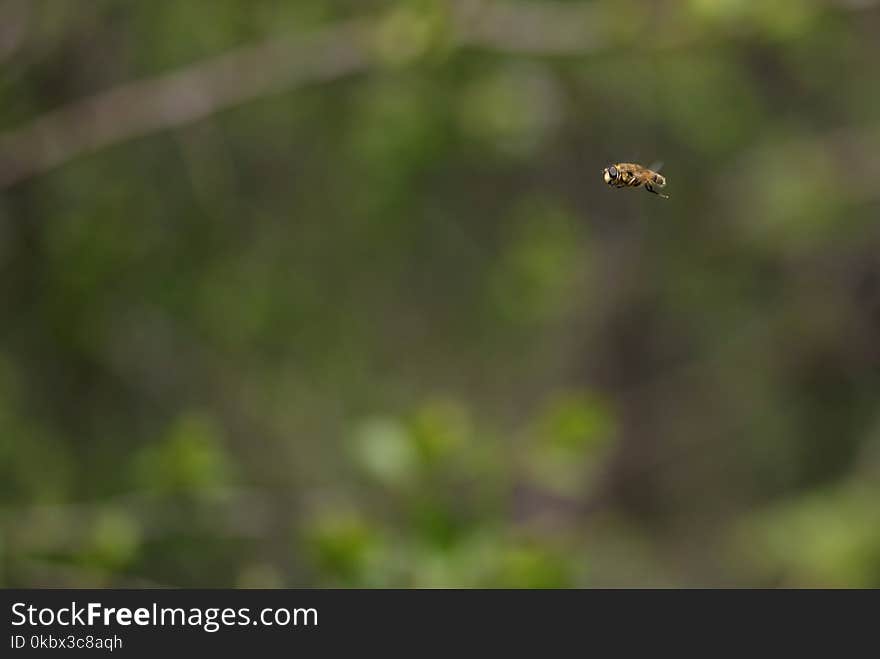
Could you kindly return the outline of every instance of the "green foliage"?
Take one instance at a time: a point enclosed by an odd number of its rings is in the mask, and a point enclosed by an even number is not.
[[[144,447],[134,458],[135,482],[142,488],[160,493],[177,494],[194,493],[215,490],[229,484],[231,479],[231,467],[219,437],[219,431],[212,417],[201,414],[185,414],[175,422],[164,437]]]
[[[124,570],[136,557],[141,540],[141,531],[136,519],[122,510],[109,509],[104,511],[94,520],[86,544],[78,558],[78,562],[96,565],[108,570]]]
[[[779,579],[782,585],[833,588],[857,588],[877,581],[880,556],[880,522],[876,502],[879,493],[876,487],[860,484],[798,498],[763,511],[748,521],[741,533],[741,542],[748,545],[752,560],[772,578]]]

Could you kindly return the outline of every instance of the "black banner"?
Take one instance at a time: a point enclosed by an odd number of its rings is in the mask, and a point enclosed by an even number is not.
[[[835,622],[846,624],[845,642],[854,640],[852,632],[869,629],[858,620],[876,610],[877,593],[869,594],[862,604],[858,594],[800,592],[713,591],[583,591],[342,590],[0,590],[7,632],[4,656],[16,656],[37,650],[66,651],[130,655],[160,652],[209,651],[342,651],[357,646],[364,649],[421,652],[427,649],[467,650],[476,638],[497,648],[560,649],[578,643],[586,652],[609,643],[618,651],[648,649],[662,645],[693,645],[711,630],[714,645],[740,643],[750,638],[774,636],[788,643],[812,638]],[[845,602],[853,605],[844,618]]]

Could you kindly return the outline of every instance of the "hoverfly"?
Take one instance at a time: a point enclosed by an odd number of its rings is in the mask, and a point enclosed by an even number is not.
[[[606,167],[603,171],[604,181],[610,186],[619,188],[626,187],[638,187],[643,185],[646,190],[668,200],[669,196],[657,191],[666,185],[665,177],[650,168],[634,163],[618,163]]]

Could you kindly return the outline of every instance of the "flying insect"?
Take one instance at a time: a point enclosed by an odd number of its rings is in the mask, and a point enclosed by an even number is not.
[[[668,200],[669,196],[658,191],[666,186],[666,178],[653,169],[634,163],[618,163],[606,167],[603,171],[604,180],[609,186],[618,188],[631,187],[636,188],[642,186],[649,192]]]

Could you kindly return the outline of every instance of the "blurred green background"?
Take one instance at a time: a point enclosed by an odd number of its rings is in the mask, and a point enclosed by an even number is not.
[[[880,3],[871,0],[441,1],[215,1],[0,0],[0,586],[435,587],[880,586],[880,73]],[[663,162],[671,199],[604,186],[601,168],[618,161]]]

